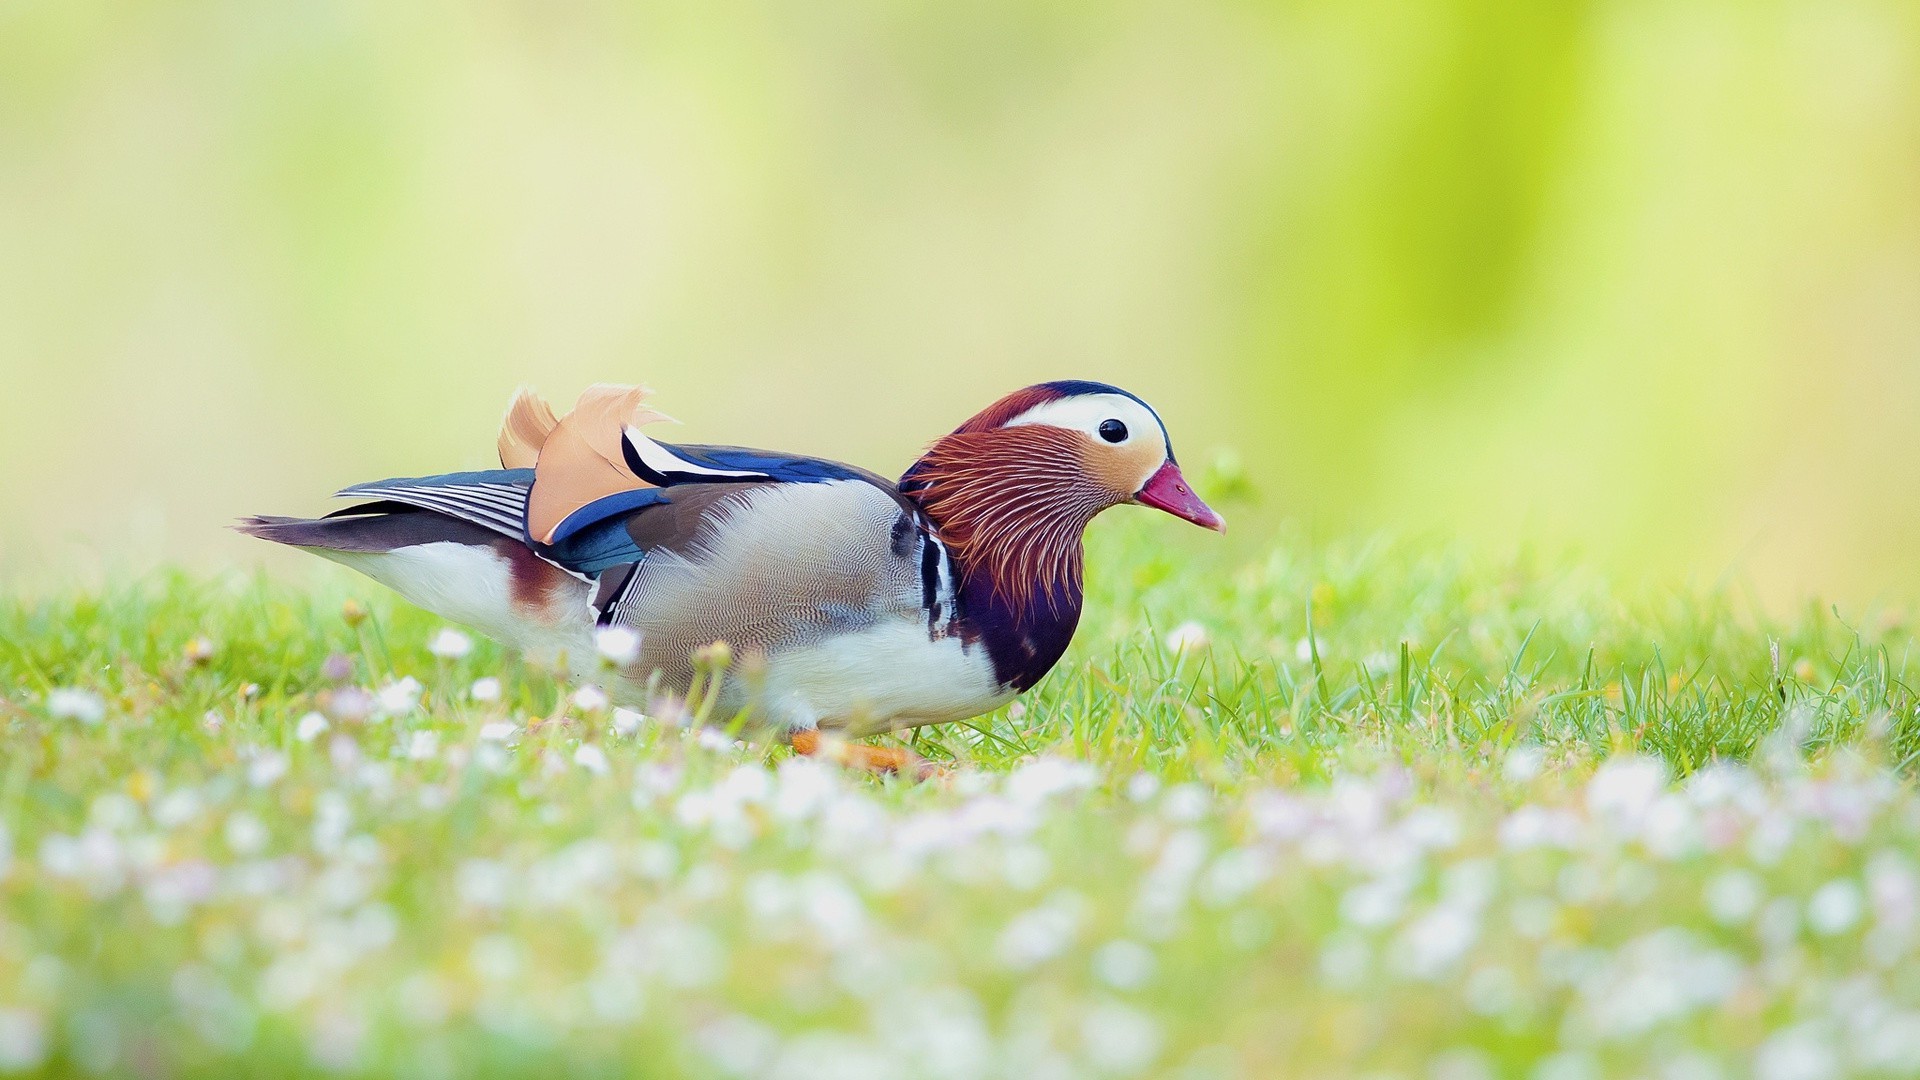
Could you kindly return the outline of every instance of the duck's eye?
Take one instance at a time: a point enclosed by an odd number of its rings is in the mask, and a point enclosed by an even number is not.
[[[1123,422],[1117,419],[1107,419],[1101,423],[1098,429],[1098,433],[1105,441],[1116,444],[1124,441],[1128,436],[1128,428]]]

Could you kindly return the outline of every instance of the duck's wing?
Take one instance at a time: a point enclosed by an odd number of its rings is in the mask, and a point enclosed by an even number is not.
[[[490,470],[419,477],[395,478],[358,484],[337,492],[335,497],[371,500],[327,515],[329,519],[376,514],[391,508],[392,504],[432,511],[479,526],[513,540],[524,540],[527,500],[535,478],[531,468]]]

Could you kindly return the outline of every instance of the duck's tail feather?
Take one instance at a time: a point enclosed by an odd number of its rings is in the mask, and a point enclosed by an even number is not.
[[[470,545],[488,545],[501,537],[498,531],[472,522],[396,502],[379,502],[356,507],[340,514],[317,519],[271,516],[253,516],[237,522],[233,528],[242,533],[286,545],[323,552],[376,553],[427,544],[447,542]]]

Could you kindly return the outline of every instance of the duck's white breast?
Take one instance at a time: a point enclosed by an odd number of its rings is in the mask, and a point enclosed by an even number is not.
[[[1016,695],[999,684],[985,649],[952,636],[930,637],[925,622],[891,617],[869,627],[780,652],[769,658],[763,692],[765,706],[775,720],[791,725],[837,727],[855,735],[971,718],[1003,705]]]

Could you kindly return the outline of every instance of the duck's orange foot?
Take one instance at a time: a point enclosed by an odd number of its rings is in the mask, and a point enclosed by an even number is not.
[[[851,742],[832,735],[824,735],[816,729],[799,729],[789,734],[789,742],[795,753],[833,762],[846,767],[879,774],[900,775],[919,781],[939,775],[945,771],[904,747],[874,747]]]

